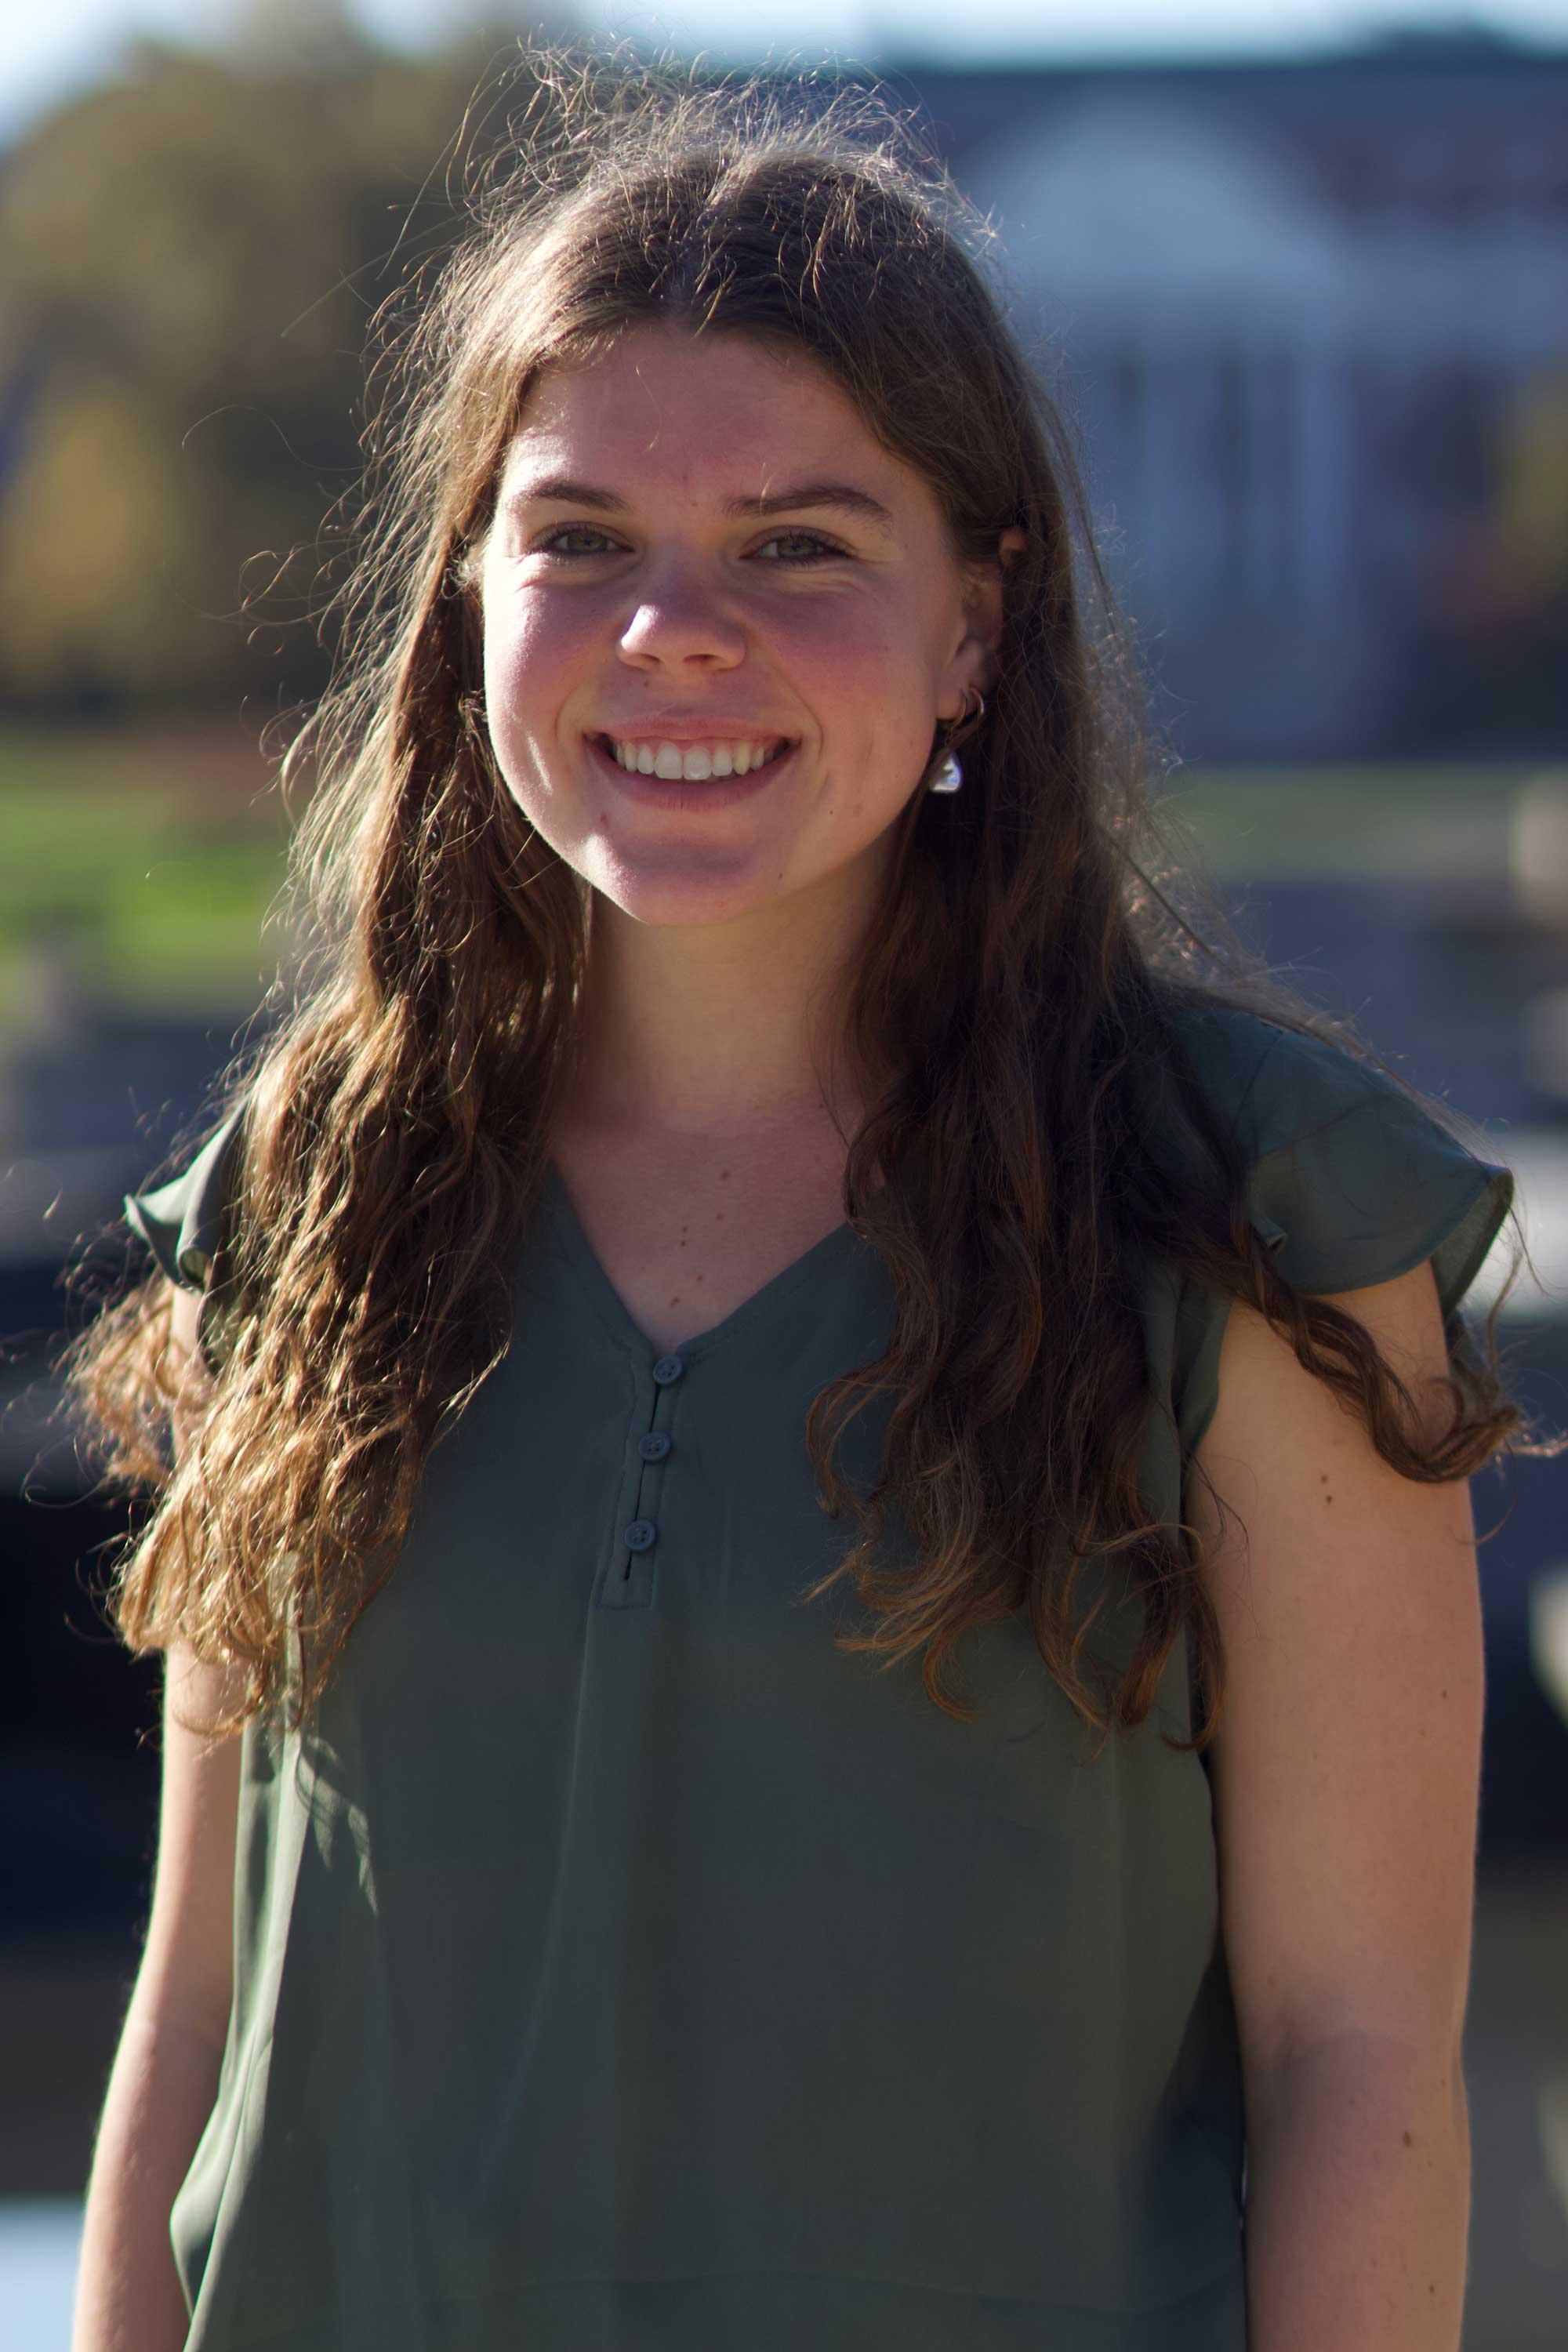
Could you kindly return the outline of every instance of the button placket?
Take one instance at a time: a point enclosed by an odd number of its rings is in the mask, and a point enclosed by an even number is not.
[[[681,1357],[669,1352],[658,1359],[649,1370],[654,1391],[649,1425],[636,1441],[639,1466],[633,1507],[634,1516],[623,1530],[623,1563],[616,1601],[621,1605],[646,1605],[651,1601],[653,1581],[651,1555],[658,1540],[658,1523],[652,1514],[658,1488],[654,1475],[673,1452],[673,1441],[668,1430],[661,1425],[671,1411],[668,1393],[686,1370]]]

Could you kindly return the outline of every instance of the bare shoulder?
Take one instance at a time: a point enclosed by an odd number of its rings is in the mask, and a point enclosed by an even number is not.
[[[1187,1505],[1226,1653],[1226,1702],[1210,1753],[1219,1847],[1223,1923],[1245,2053],[1252,2066],[1270,2066],[1305,2045],[1358,2032],[1447,2048],[1460,2034],[1468,1975],[1483,1698],[1479,1591],[1468,1485],[1411,1482],[1383,1461],[1363,1426],[1258,1313],[1233,1307],[1222,1345],[1218,1406],[1196,1455],[1224,1509],[1194,1480]],[[1415,1395],[1447,1369],[1442,1318],[1429,1261],[1394,1280],[1331,1297],[1362,1323]]]

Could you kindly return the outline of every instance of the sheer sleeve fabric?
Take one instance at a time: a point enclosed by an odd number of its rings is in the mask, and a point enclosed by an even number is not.
[[[177,1286],[203,1298],[198,1321],[198,1344],[210,1370],[220,1370],[225,1353],[221,1312],[213,1274],[226,1234],[245,1105],[241,1102],[205,1140],[185,1171],[163,1185],[124,1196],[124,1214],[166,1276]]]
[[[1455,1366],[1473,1354],[1459,1309],[1513,1203],[1514,1180],[1509,1168],[1472,1153],[1384,1072],[1330,1044],[1278,1029],[1247,1013],[1222,1013],[1194,1023],[1194,1051],[1249,1164],[1247,1195],[1248,1217],[1293,1288],[1310,1296],[1349,1292],[1392,1279],[1431,1259]],[[1217,1364],[1229,1303],[1189,1287],[1182,1299],[1184,1337],[1175,1402],[1184,1453],[1190,1455],[1208,1426],[1217,1402]]]

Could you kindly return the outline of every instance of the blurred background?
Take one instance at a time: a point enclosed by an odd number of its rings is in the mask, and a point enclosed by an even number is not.
[[[1479,1122],[1482,1148],[1516,1168],[1534,1265],[1504,1310],[1515,1388],[1551,1425],[1568,1425],[1568,0],[1462,12],[1304,0],[1142,6],[1134,0],[979,0],[959,27],[930,1],[721,0],[660,16],[563,4],[548,18],[433,0],[54,1],[0,26],[0,1537],[5,1571],[0,1705],[0,2311],[14,2352],[63,2347],[90,2137],[145,1919],[156,1796],[156,1673],[121,1655],[94,1595],[124,1516],[95,1502],[58,1419],[51,1369],[67,1325],[60,1266],[84,1241],[112,1274],[118,1195],[157,1167],[192,1123],[289,940],[262,921],[281,879],[286,824],[260,739],[321,689],[328,656],[312,621],[339,576],[338,499],[353,497],[367,320],[447,219],[446,171],[464,110],[528,35],[605,34],[734,67],[879,79],[929,121],[961,184],[993,216],[1015,310],[1080,435],[1106,556],[1152,675],[1177,797],[1247,934],[1415,1078]],[[1545,2352],[1568,2332],[1568,1468],[1530,1463],[1478,1478],[1489,1712],[1467,2064],[1476,2159],[1467,2352]]]

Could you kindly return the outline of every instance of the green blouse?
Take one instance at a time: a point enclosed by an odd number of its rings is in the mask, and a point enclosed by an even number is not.
[[[816,1391],[887,1343],[892,1289],[877,1253],[843,1224],[713,1328],[660,1353],[631,1322],[552,1173],[520,1252],[510,1349],[428,1461],[405,1551],[354,1631],[317,1721],[300,1736],[253,1722],[243,1736],[232,2020],[217,2099],[171,2214],[195,2352],[1243,2352],[1245,2128],[1237,2035],[1217,1917],[1215,1840],[1205,1761],[1163,1743],[1190,1734],[1188,1656],[1178,1644],[1149,1720],[1089,1761],[1089,1736],[1040,1663],[1022,1617],[989,1624],[960,1647],[976,1721],[957,1723],[926,1699],[915,1661],[889,1674],[830,1640],[845,1585],[806,1607],[798,1594],[841,1555],[846,1529],[819,1508],[802,1431]],[[1200,1070],[1251,1162],[1251,1213],[1289,1280],[1310,1293],[1368,1286],[1431,1258],[1451,1318],[1510,1204],[1510,1174],[1469,1155],[1378,1072],[1244,1013],[1187,1015]],[[1186,1463],[1212,1412],[1226,1304],[1152,1265],[1146,1287],[1151,1405],[1142,1476],[1153,1508],[1178,1517]],[[131,1198],[127,1213],[176,1283],[201,1291],[220,1228],[231,1118],[177,1181]],[[1123,1593],[1095,1628],[1100,1656],[1131,1656],[1137,1612]],[[847,1471],[869,1477],[880,1424],[863,1412],[841,1452]]]

